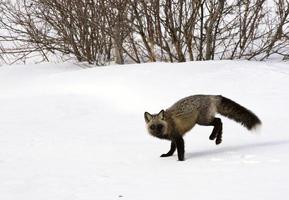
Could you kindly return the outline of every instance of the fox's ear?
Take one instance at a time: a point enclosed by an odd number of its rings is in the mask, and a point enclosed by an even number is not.
[[[162,121],[164,118],[164,116],[165,112],[166,111],[162,110],[158,113],[158,119],[159,117]]]
[[[145,121],[147,122],[151,121],[151,120],[153,117],[150,113],[146,112],[144,114]]]

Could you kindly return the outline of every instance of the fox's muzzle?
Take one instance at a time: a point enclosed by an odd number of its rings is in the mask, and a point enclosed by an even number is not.
[[[149,127],[151,131],[157,135],[158,135],[162,134],[164,127],[162,124],[153,124]]]

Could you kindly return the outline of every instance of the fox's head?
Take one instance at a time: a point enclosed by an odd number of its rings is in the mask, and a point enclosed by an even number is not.
[[[166,111],[162,110],[157,114],[151,114],[147,112],[144,113],[144,116],[147,127],[149,133],[154,136],[160,138],[165,138],[167,134],[168,124],[166,120],[165,119],[165,112]]]

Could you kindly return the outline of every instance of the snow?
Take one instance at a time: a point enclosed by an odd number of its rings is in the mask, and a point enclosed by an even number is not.
[[[288,107],[289,63],[283,62],[215,61],[176,64],[154,63],[148,64],[116,66],[84,69],[72,64],[56,64],[50,63],[34,65],[6,66],[0,68],[0,200],[96,200],[127,199],[131,200],[166,199],[228,200],[259,199],[265,200],[286,199],[289,195],[289,142]],[[237,123],[222,117],[224,129],[223,143],[218,146],[208,139],[213,127],[197,126],[185,136],[186,151],[184,163],[177,161],[177,156],[162,158],[158,157],[169,150],[169,142],[151,137],[146,131],[143,116],[144,111],[155,113],[170,106],[179,99],[194,94],[221,94],[236,101],[256,113],[264,123],[258,134],[248,131]]]

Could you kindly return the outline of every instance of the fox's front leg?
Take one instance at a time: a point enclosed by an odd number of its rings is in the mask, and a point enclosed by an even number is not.
[[[184,151],[185,153],[184,146],[184,141],[182,137],[180,136],[176,136],[178,137],[174,137],[173,142],[175,143],[177,150],[178,156],[178,160],[180,161],[184,161]]]
[[[169,153],[163,154],[162,153],[161,157],[168,157],[173,155],[176,149],[176,146],[174,142],[172,140],[170,148],[171,149],[167,152]]]

